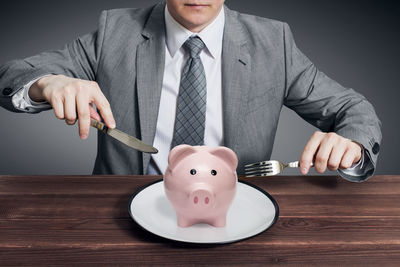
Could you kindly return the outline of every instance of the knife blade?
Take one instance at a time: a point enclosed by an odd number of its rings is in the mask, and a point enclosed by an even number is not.
[[[128,146],[137,150],[147,153],[154,154],[158,153],[157,149],[151,146],[144,143],[140,140],[121,131],[117,129],[111,129],[109,128],[103,123],[93,119],[91,119],[91,126],[114,138]]]

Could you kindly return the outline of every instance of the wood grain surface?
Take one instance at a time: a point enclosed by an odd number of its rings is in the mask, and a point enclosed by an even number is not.
[[[162,177],[150,176],[0,176],[0,266],[138,266],[142,265],[161,266],[198,265],[249,266],[272,265],[361,266],[400,266],[400,176],[376,176],[362,184],[348,182],[339,177],[327,176],[283,176],[264,178],[240,178],[267,190],[277,201],[280,208],[280,217],[274,226],[258,236],[236,243],[221,245],[197,245],[174,242],[156,236],[143,230],[129,217],[128,204],[130,197],[140,188]]]

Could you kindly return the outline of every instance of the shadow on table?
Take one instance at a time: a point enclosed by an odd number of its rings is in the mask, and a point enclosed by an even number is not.
[[[337,188],[339,184],[339,180],[344,178],[342,178],[338,176],[300,176],[302,181],[306,182],[304,183],[312,184],[312,185],[328,189],[333,189]]]

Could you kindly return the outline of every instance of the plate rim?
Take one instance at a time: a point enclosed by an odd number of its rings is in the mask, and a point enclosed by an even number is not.
[[[238,183],[242,183],[255,189],[259,191],[268,197],[273,204],[276,212],[273,220],[271,224],[265,229],[257,234],[242,238],[230,241],[212,242],[196,242],[180,240],[173,239],[163,236],[154,233],[144,227],[136,220],[132,214],[131,210],[131,206],[133,201],[137,195],[147,188],[153,185],[165,181],[161,178],[147,184],[139,188],[130,198],[128,204],[128,211],[131,218],[140,228],[153,235],[166,240],[175,242],[180,243],[188,244],[205,245],[228,244],[234,243],[246,240],[252,238],[261,234],[273,226],[274,226],[278,219],[280,210],[277,202],[268,192],[256,185],[247,181],[239,180],[238,179]]]

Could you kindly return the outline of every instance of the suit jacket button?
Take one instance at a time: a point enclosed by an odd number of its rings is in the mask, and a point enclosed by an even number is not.
[[[380,145],[377,143],[375,143],[372,149],[372,151],[374,154],[378,154],[380,150]]]
[[[5,88],[3,91],[3,95],[6,96],[10,95],[12,93],[12,89],[10,88]]]

